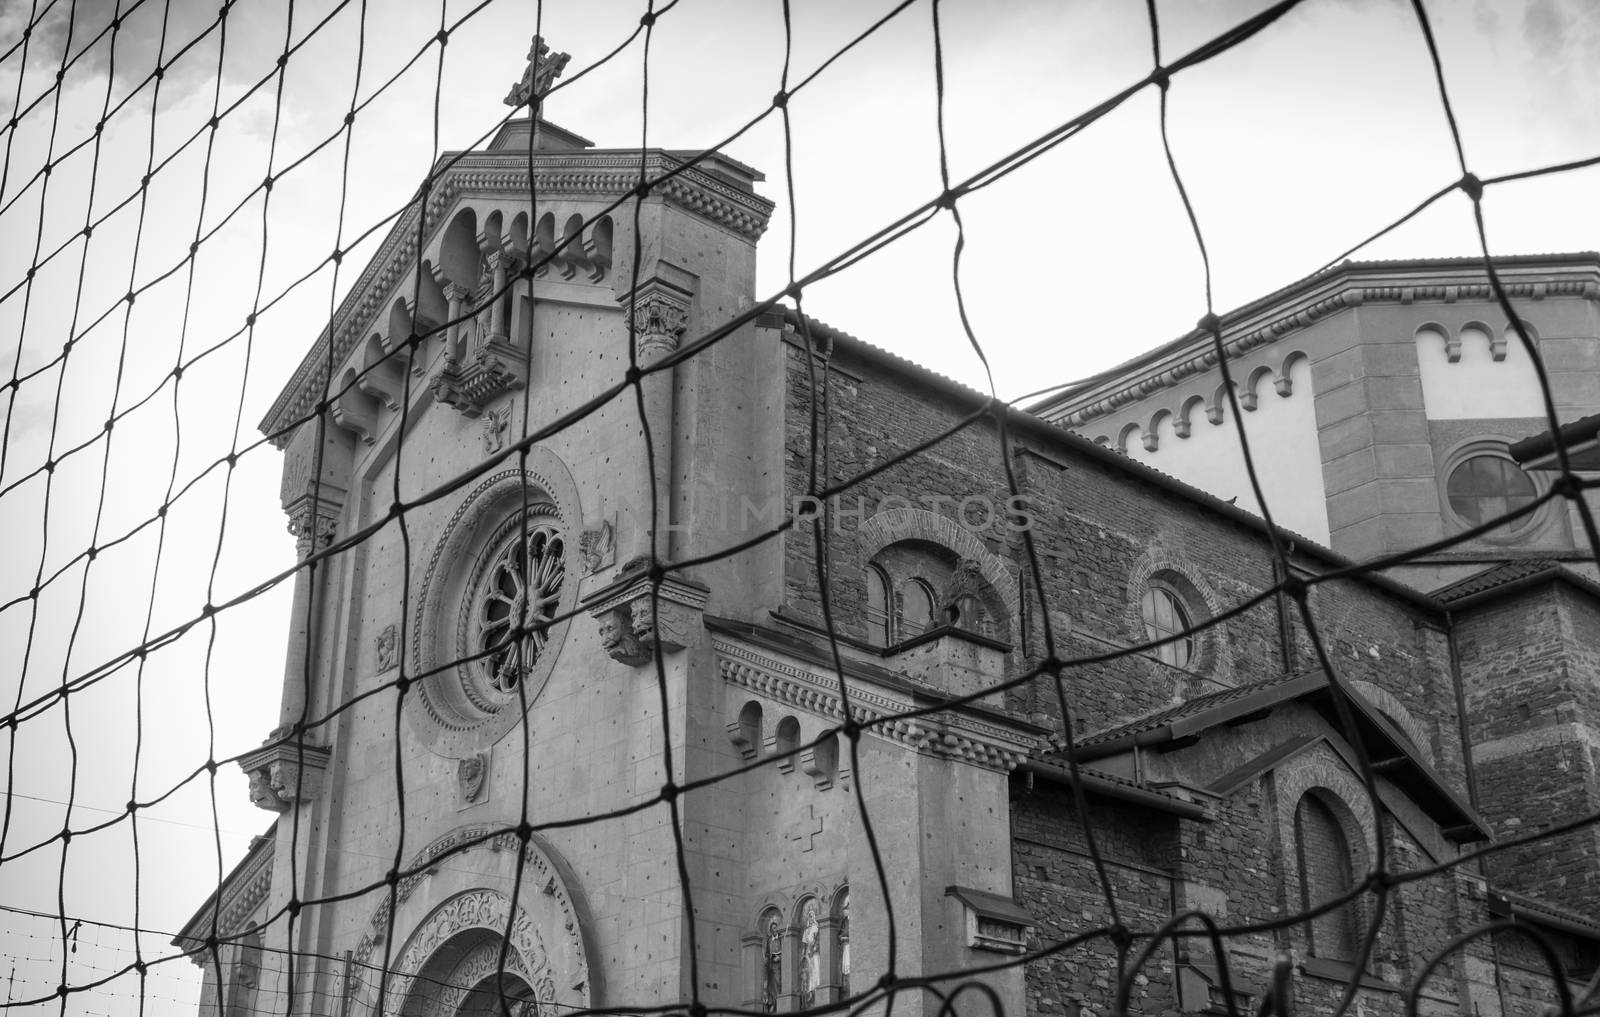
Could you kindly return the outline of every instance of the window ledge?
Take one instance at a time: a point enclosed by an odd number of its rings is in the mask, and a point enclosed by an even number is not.
[[[1402,987],[1365,972],[1361,972],[1348,962],[1316,957],[1306,957],[1299,966],[1300,972],[1310,977],[1320,978],[1347,984],[1353,977],[1362,988],[1399,994],[1403,991]]]

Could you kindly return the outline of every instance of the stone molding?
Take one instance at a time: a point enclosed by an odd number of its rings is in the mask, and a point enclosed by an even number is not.
[[[1031,758],[1040,745],[1036,740],[996,724],[948,710],[931,715],[885,721],[868,729],[874,734],[927,755],[964,761],[988,769],[1007,772]],[[763,655],[741,645],[715,638],[712,644],[718,656],[718,670],[726,682],[750,692],[842,723],[844,714],[838,693],[827,686],[836,680]],[[852,711],[858,722],[876,721],[916,707],[914,703],[897,700],[854,681],[849,689]]]
[[[444,665],[461,653],[456,643],[471,577],[509,526],[512,530],[525,502],[530,510],[528,525],[546,519],[562,536],[565,574],[557,616],[563,616],[574,607],[581,566],[575,535],[581,513],[576,485],[564,463],[552,451],[537,445],[529,449],[526,470],[507,469],[484,478],[461,498],[450,518],[440,528],[425,565],[414,574],[420,576],[414,601],[410,668],[425,677],[406,695],[404,708],[416,734],[434,752],[455,760],[472,755],[501,738],[522,716],[514,705],[486,713],[468,698],[462,683],[474,680],[464,664]],[[529,707],[552,674],[570,623],[565,619],[549,625],[547,640],[532,673],[525,677]]]
[[[251,927],[250,916],[267,898],[270,891],[275,851],[270,843],[266,850],[261,852],[248,869],[240,878],[230,881],[231,885],[224,895],[218,916],[217,927],[219,934],[230,937]]]
[[[420,260],[417,238],[420,231],[430,244],[456,199],[466,194],[575,199],[615,199],[636,187],[642,165],[638,152],[588,152],[536,153],[537,169],[530,189],[525,152],[472,152],[461,157],[435,180],[426,203],[425,216],[417,203],[407,205],[337,311],[331,328],[323,331],[259,425],[268,435],[309,414],[327,386],[328,345],[332,340],[334,364],[344,364],[358,342],[364,341],[376,316],[387,314],[399,284]],[[725,228],[751,243],[761,238],[775,204],[764,197],[732,187],[698,167],[682,169],[687,160],[660,150],[646,152],[642,172],[653,181],[676,169],[677,175],[652,187],[651,195]],[[272,439],[280,448],[287,444],[289,434]]]
[[[547,993],[542,999],[555,998],[549,951],[523,905],[518,907],[513,925],[509,899],[497,889],[475,887],[451,896],[432,909],[403,939],[391,964],[390,1000],[402,1001],[434,949],[462,931],[477,929],[503,936],[510,924],[512,953],[521,953],[516,964],[530,985]],[[588,1007],[591,997],[586,949],[577,907],[555,862],[531,841],[520,851],[523,870],[521,901],[550,900],[560,921],[545,930],[565,938],[564,950],[584,980],[559,990],[570,993],[578,1008]],[[420,886],[439,870],[432,863],[464,844],[485,838],[460,853],[483,851],[515,860],[521,843],[513,833],[490,834],[496,827],[480,824],[459,827],[434,840],[414,857],[405,870],[413,872],[397,883],[392,900],[396,909],[406,904]],[[369,1006],[377,1002],[368,974],[375,954],[385,941],[390,921],[391,897],[385,894],[354,951],[345,986],[347,993]]]
[[[1305,328],[1340,311],[1370,303],[1409,304],[1422,301],[1451,302],[1494,299],[1493,292],[1485,277],[1480,281],[1354,286],[1330,293],[1248,323],[1246,328],[1227,328],[1223,345],[1230,362],[1245,354]],[[1197,330],[1180,341],[1185,348],[1172,354],[1179,361],[1156,370],[1118,379],[1113,388],[1100,390],[1091,400],[1059,413],[1045,409],[1046,418],[1063,427],[1075,428],[1216,367],[1218,360],[1210,334]],[[1509,298],[1535,300],[1570,296],[1600,302],[1600,283],[1593,278],[1545,279],[1505,278],[1506,268],[1500,267],[1503,286]]]

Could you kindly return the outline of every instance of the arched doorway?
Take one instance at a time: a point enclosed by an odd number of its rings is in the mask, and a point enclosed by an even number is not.
[[[528,961],[516,947],[507,945],[499,934],[483,927],[456,934],[438,946],[418,971],[408,979],[400,1009],[401,1017],[538,1017],[560,1009],[549,977],[530,974]]]

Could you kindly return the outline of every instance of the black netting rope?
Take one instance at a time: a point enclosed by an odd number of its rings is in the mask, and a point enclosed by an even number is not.
[[[1307,580],[1292,580],[1285,578],[1280,584],[1300,605],[1306,629],[1316,648],[1319,656],[1326,667],[1327,663],[1326,654],[1322,647],[1315,621],[1310,612],[1305,596],[1306,591],[1316,581],[1325,581],[1330,577],[1322,576]],[[925,209],[923,214],[919,217],[902,220],[900,224],[882,233],[871,241],[853,250],[845,257],[839,260],[829,272],[841,270],[868,253],[880,242],[889,242],[930,220],[928,214],[933,209]],[[1500,284],[1487,250],[1487,242],[1483,235],[1482,217],[1480,201],[1481,189],[1473,190],[1474,178],[1466,172],[1463,159],[1463,189],[1468,191],[1474,202],[1474,210],[1484,251],[1485,263],[1495,290],[1497,298],[1513,321],[1517,321],[1503,288]],[[965,242],[964,231],[961,231],[959,209],[955,206],[960,194],[950,188],[946,172],[945,192],[938,201],[937,206],[948,209],[958,226],[957,246],[953,256],[953,270],[958,301],[961,301],[960,290],[960,274],[961,254]],[[994,398],[991,391],[991,396],[987,404],[952,431],[936,440],[941,440],[992,413],[999,426],[999,432],[1004,449],[1007,438],[1006,425],[1010,418]],[[1207,920],[1200,923],[1206,927],[1202,934],[1210,936],[1214,939],[1221,934],[1248,929],[1272,928],[1305,921],[1312,912],[1303,912],[1271,923],[1263,923],[1252,926],[1239,926],[1234,929],[1218,929]],[[669,765],[668,774],[669,784],[663,790],[663,794],[654,802],[644,803],[651,806],[665,801],[674,817],[674,824],[678,847],[678,859],[681,870],[683,864],[683,856],[681,832],[677,830],[676,797],[683,792],[684,788],[673,788],[670,782],[672,772]],[[1585,484],[1572,474],[1570,465],[1562,454],[1562,478],[1559,489],[1552,494],[1558,494],[1575,501]],[[1425,870],[1418,870],[1423,874],[1413,873],[1389,873],[1385,879],[1380,863],[1378,872],[1373,875],[1378,879],[1378,885],[1358,887],[1352,893],[1361,893],[1370,889],[1382,893],[1386,886],[1406,881],[1407,877],[1422,878],[1427,874]],[[965,991],[979,991],[972,983],[966,983],[947,993],[932,987],[932,980],[920,980],[922,984],[941,1002],[941,1012],[954,1006],[954,1001]],[[1161,89],[1163,96],[1163,134],[1165,125],[1164,97],[1171,70],[1180,66],[1175,64],[1164,70],[1160,67],[1159,54],[1159,45],[1157,41],[1156,48],[1156,61],[1158,78],[1152,78],[1137,87],[1154,82]],[[1433,52],[1431,36],[1427,27],[1426,16],[1419,2],[1415,6],[1425,34],[1429,35],[1430,52],[1433,58],[1436,72],[1441,74],[1441,97],[1445,105],[1447,116],[1449,115],[1448,98],[1442,93],[1442,72],[1439,71],[1437,53]],[[1141,935],[1114,925],[1100,932],[1118,941],[1119,949],[1126,950],[1124,942],[1129,942]],[[1441,871],[1447,871],[1462,864],[1464,860],[1485,855],[1491,851],[1503,849],[1507,844],[1499,844],[1488,847],[1435,867]],[[1060,678],[1061,669],[1073,662],[1057,660],[1052,649],[1048,654],[1044,670],[1053,670],[1059,694],[1065,695]],[[1143,934],[1157,940],[1168,934],[1179,935],[1175,925],[1190,916],[1175,916],[1162,928]],[[422,502],[416,502],[407,507],[400,499],[397,482],[394,509],[391,514],[404,532],[405,526],[405,512],[408,507],[414,507]],[[651,573],[652,587],[652,598],[657,595],[661,579],[673,566],[655,562],[652,567]],[[824,372],[824,381],[819,392],[813,381],[813,392],[817,394],[815,400],[823,403],[820,412],[822,419],[826,420],[827,365],[825,356],[822,365]],[[1207,319],[1214,334],[1219,351],[1223,354],[1224,371],[1226,371],[1226,351],[1222,349],[1220,331],[1214,314],[1210,309],[1208,296]],[[827,615],[827,584],[825,571],[825,556],[819,554],[818,571],[818,578],[821,585],[825,615]],[[1597,547],[1592,520],[1580,503],[1580,514],[1584,521],[1592,552]],[[624,387],[629,386],[634,387],[637,397],[641,380],[646,372],[641,372],[635,362]],[[1275,554],[1286,563],[1283,550],[1279,544],[1280,536],[1276,528],[1270,525],[1270,516],[1267,531],[1274,545]],[[836,667],[838,662],[838,640],[830,617],[826,617],[827,633],[835,655]],[[1203,251],[1204,243],[1200,233],[1198,223],[1185,195],[1185,206],[1196,235],[1196,239]],[[1030,543],[1028,549],[1030,571],[1036,584],[1039,582],[1039,572],[1037,559]],[[1233,36],[1235,43],[1264,28],[1270,21],[1263,21],[1256,19],[1258,23],[1252,28],[1248,28],[1250,23],[1246,23],[1246,34]],[[983,353],[966,320],[964,302],[961,306],[963,323],[974,348],[982,359]],[[881,987],[891,998],[895,989],[896,977],[892,968]],[[534,435],[525,434],[515,451],[525,461],[526,454]],[[1047,147],[1051,147],[1070,137],[1086,123],[1092,122],[1092,118],[1079,124],[1068,132],[1059,134]],[[1470,939],[1473,934],[1483,934],[1493,930],[1486,928],[1475,933],[1465,934],[1458,943],[1452,944],[1439,954],[1439,958],[1446,956],[1450,950]],[[986,179],[974,178],[968,190],[983,186],[1003,177],[1006,173],[1000,173]],[[1541,942],[1540,947],[1547,955],[1553,973],[1559,978],[1558,966],[1548,944]],[[797,303],[802,285],[794,279],[791,270],[791,284],[784,294],[795,298]],[[817,407],[813,406],[813,429],[811,439],[812,449],[816,451],[818,446],[816,429],[819,411]],[[208,604],[200,616],[211,621],[214,639],[216,608]],[[1177,187],[1182,191],[1182,182],[1169,148],[1168,153],[1169,164]],[[8,719],[8,726],[13,730],[23,717],[21,704]],[[812,474],[811,491],[819,490],[816,477],[819,468],[815,454],[810,467]],[[785,531],[794,523],[794,518],[786,518],[780,526],[767,535],[769,537]],[[1573,1012],[1573,998],[1563,991],[1562,1002],[1563,1012]],[[396,682],[396,689],[400,696],[404,696],[408,683],[402,668],[402,677]],[[708,335],[701,340],[700,347],[707,346],[732,330],[728,329],[719,335]],[[814,348],[809,333],[809,327],[802,316],[801,330],[806,333],[805,340],[808,350]],[[1360,763],[1364,778],[1371,788],[1371,772],[1367,761],[1363,759]],[[1595,817],[1585,817],[1563,827],[1574,829],[1594,821]],[[896,458],[884,467],[896,465],[909,459],[913,453],[909,450]],[[1565,169],[1574,169],[1593,164],[1594,160],[1584,160],[1564,165]],[[863,477],[859,475],[836,486],[842,489],[846,489],[861,481]],[[677,359],[685,359],[699,349],[686,347],[679,351]],[[1047,148],[1040,148],[1012,165],[1011,169],[1036,156]],[[1555,166],[1547,170],[1531,171],[1515,175],[1517,179],[1538,173],[1559,171]],[[1547,380],[1544,376],[1541,368],[1540,376],[1544,389],[1544,395],[1548,406],[1550,397]],[[1249,607],[1260,602],[1269,594],[1278,592],[1276,588],[1251,599]],[[651,447],[648,437],[648,422],[641,412],[641,421],[647,432],[645,449],[648,455]],[[60,698],[65,714],[66,706],[67,684],[64,674],[62,694]],[[689,893],[689,886],[684,881],[685,903],[692,911],[692,899]],[[1336,698],[1336,702],[1340,702],[1344,720],[1348,723],[1348,705],[1343,703],[1342,698]],[[1202,59],[1206,59],[1226,50],[1226,45],[1209,51]],[[1043,597],[1042,586],[1040,592],[1040,601],[1047,619],[1051,613]],[[814,380],[817,365],[808,357],[808,370]],[[1285,4],[1271,12],[1274,17],[1281,15],[1290,5]],[[827,474],[825,448],[821,450],[822,472]],[[856,729],[844,731],[853,743],[859,733]],[[1339,680],[1335,672],[1328,667],[1331,682],[1337,687]],[[1553,835],[1550,831],[1543,831],[1537,836],[1532,836],[1527,840],[1532,840]],[[235,464],[236,453],[230,453],[228,465],[231,472]],[[658,681],[664,681],[658,653],[657,663]],[[938,61],[938,31],[936,26],[935,33],[935,60]],[[1520,336],[1523,343],[1531,348],[1531,341],[1525,333]],[[941,122],[941,165],[945,161]],[[414,351],[417,337],[413,336],[413,341],[408,350],[408,358]],[[237,433],[239,420],[236,415],[234,444],[237,451]],[[395,883],[395,872],[391,871],[388,881],[392,889]],[[1416,986],[1412,986],[1410,1005],[1414,1007]],[[1219,954],[1219,961],[1224,967],[1223,976],[1226,977],[1226,960]],[[1009,486],[1015,492],[1016,486],[1014,478],[1008,476]],[[1097,112],[1096,117],[1115,107],[1116,103]],[[71,829],[63,831],[63,840],[70,840]],[[1152,17],[1153,38],[1157,39],[1155,18]],[[1374,927],[1367,938],[1369,949],[1371,939],[1376,930],[1376,921]],[[309,561],[304,567],[315,568],[318,561]],[[343,550],[346,548],[330,549],[323,556]],[[1050,631],[1047,625],[1044,635],[1047,643],[1050,637]],[[522,832],[527,830],[528,825],[525,821],[517,831]],[[1149,649],[1153,644],[1146,643],[1135,649]],[[435,121],[435,131],[437,136],[437,100],[436,98]],[[639,198],[647,191],[642,181]],[[902,980],[907,987],[918,980]],[[1459,134],[1455,132],[1452,117],[1452,131],[1456,135],[1459,151]],[[214,773],[216,762],[211,762],[207,766]],[[1126,982],[1119,979],[1122,991],[1126,991]],[[260,307],[259,279],[258,281],[257,307]],[[246,345],[248,350],[250,330],[246,331]],[[941,107],[942,114],[942,73],[940,79]],[[317,414],[319,418],[325,415],[326,402],[322,411]],[[1108,896],[1108,906],[1114,907],[1114,900]],[[225,528],[226,514],[226,502],[224,502],[224,511],[223,522]],[[1337,905],[1333,904],[1323,905],[1319,910],[1325,910],[1329,907]],[[441,28],[441,52],[443,47],[444,33]],[[722,779],[727,775],[719,774],[711,780]],[[280,72],[279,83],[281,105],[281,94],[282,80]],[[404,821],[404,811],[402,807],[401,815],[402,829]],[[367,888],[367,892],[378,887],[382,883]],[[263,248],[265,248],[265,212],[264,225]],[[215,561],[212,570],[212,579],[215,579]],[[342,895],[332,899],[346,899],[348,895]],[[527,430],[527,418],[525,417],[523,430]],[[840,676],[841,686],[843,682],[842,668],[838,668],[841,672]],[[1071,738],[1070,725],[1065,736]],[[881,874],[881,858],[874,861],[879,865]],[[1451,546],[1452,542],[1444,542],[1441,546]],[[150,646],[141,646],[140,650],[148,650]],[[743,772],[750,768],[746,767],[734,772]],[[58,994],[65,998],[67,992],[63,991]],[[1009,456],[1004,460],[1009,469]],[[935,9],[935,23],[937,27],[937,9]],[[647,43],[646,50],[648,50],[648,22],[647,25]],[[400,787],[403,802],[403,782]],[[222,536],[219,531],[219,549]],[[699,1006],[697,997],[693,1006]],[[1066,716],[1065,703],[1062,716]],[[249,359],[247,354],[246,362],[248,370]],[[682,568],[684,564],[680,563],[675,567]],[[281,576],[271,582],[281,581]],[[292,925],[293,912],[289,914]],[[1263,512],[1267,508],[1263,500]],[[1407,556],[1395,556],[1401,560]],[[1357,568],[1353,566],[1350,571],[1355,572]],[[1241,433],[1240,437],[1242,442],[1245,436]],[[1563,452],[1558,443],[1558,452]],[[1346,1004],[1351,994],[1347,993]],[[1248,458],[1248,447],[1244,452]],[[441,53],[441,74],[442,72],[442,51]],[[1462,537],[1452,543],[1459,543]],[[1429,971],[1435,965],[1429,964]],[[1124,979],[1129,974],[1125,970]],[[62,990],[69,988],[63,984]],[[1009,965],[996,965],[997,968]],[[572,822],[581,822],[585,820],[575,820]],[[399,774],[397,762],[397,779]],[[522,838],[526,840],[525,831]],[[505,1002],[502,994],[502,1005]],[[675,358],[671,363],[677,363]],[[667,732],[670,737],[670,727]],[[524,801],[524,816],[526,806]],[[1519,326],[1519,333],[1523,331]],[[1554,421],[1552,412],[1552,425]],[[249,324],[253,327],[253,321]],[[1366,571],[1370,571],[1369,565]]]

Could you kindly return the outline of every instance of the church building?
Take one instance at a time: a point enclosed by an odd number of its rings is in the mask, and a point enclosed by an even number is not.
[[[1280,530],[1335,673],[1323,668],[1293,596],[1257,596],[1283,577],[1259,516],[1068,428],[1074,410],[997,413],[982,395],[790,308],[756,305],[756,246],[774,210],[757,171],[719,153],[599,148],[535,116],[509,121],[485,149],[442,157],[424,199],[400,217],[260,426],[284,452],[282,503],[301,552],[278,724],[241,763],[273,824],[178,937],[205,971],[201,1015],[549,1015],[682,1004],[780,1014],[893,995],[896,1015],[930,1014],[961,984],[956,1009],[1039,1016],[1254,1011],[1268,992],[1290,993],[1297,1013],[1332,1013],[1350,984],[1362,1013],[1400,1014],[1416,981],[1426,1013],[1529,1017],[1600,963],[1600,869],[1592,826],[1524,851],[1525,878],[1457,857],[1510,834],[1479,740],[1515,762],[1545,750],[1545,712],[1562,710],[1564,769],[1540,777],[1573,817],[1600,802],[1589,717],[1600,587],[1567,570],[1480,585],[1450,601],[1384,575],[1337,577],[1354,553],[1302,521],[1311,541]],[[1573,309],[1541,335],[1569,335],[1580,306],[1594,312],[1594,264],[1540,266],[1544,307]],[[1457,935],[1498,919],[1522,924],[1558,951],[1555,973],[1526,935],[1481,936],[1431,962]],[[506,101],[534,107],[565,59],[535,40],[536,66]],[[1175,912],[1211,914],[1223,937],[1147,940]],[[1255,386],[1309,400],[1310,349]],[[1362,553],[1398,532],[1384,517],[1349,531]],[[1518,610],[1553,634],[1536,648],[1505,620]],[[1564,507],[1552,504],[1539,540],[1567,532]],[[1366,875],[1379,865],[1400,877],[1380,896]],[[1502,328],[1482,335],[1489,372]]]

